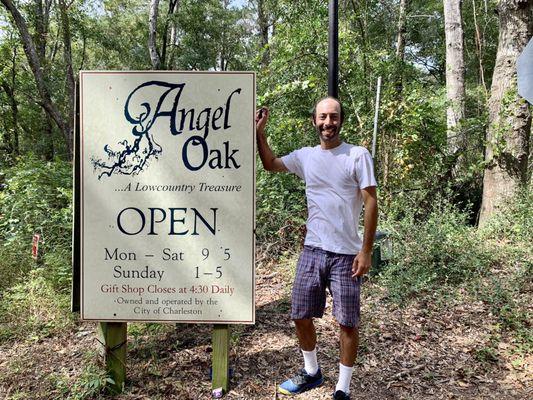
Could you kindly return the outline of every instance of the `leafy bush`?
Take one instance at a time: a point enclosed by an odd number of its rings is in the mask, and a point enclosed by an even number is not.
[[[520,191],[518,195],[508,200],[506,206],[501,211],[492,217],[482,229],[481,232],[484,238],[489,239],[493,239],[504,240],[510,242],[520,242],[526,245],[531,252],[531,242],[529,236],[533,230],[533,190],[530,186]]]
[[[6,171],[6,187],[0,193],[0,279],[0,318],[4,323],[0,328],[0,340],[14,338],[39,338],[59,332],[71,324],[69,309],[71,274],[72,177],[70,164],[62,161],[46,162],[28,156]],[[31,242],[34,233],[40,233],[42,240],[39,248],[41,256],[37,264],[31,257]]]
[[[502,282],[501,277],[491,277],[487,284],[475,285],[473,288],[475,295],[482,301],[490,306],[491,313],[497,317],[498,323],[503,330],[512,331],[515,338],[514,343],[518,352],[530,353],[533,349],[533,333],[531,329],[531,323],[533,315],[530,309],[531,295],[527,295],[528,290],[533,282],[531,276],[533,269],[530,264],[525,266],[523,270]]]
[[[381,275],[382,281],[388,289],[389,296],[394,300],[401,302],[414,295],[427,291],[458,284],[478,275],[488,268],[491,262],[491,256],[483,242],[479,241],[475,229],[467,225],[468,214],[460,211],[446,201],[437,201],[432,211],[426,220],[416,220],[412,211],[408,216],[397,222],[385,224],[392,235],[393,245],[393,254],[388,266]]]
[[[92,364],[85,365],[85,367],[81,375],[71,388],[71,392],[68,397],[68,399],[77,400],[89,399],[106,398],[105,394],[109,389],[116,382],[111,378],[102,365]]]
[[[114,381],[106,370],[99,354],[95,350],[90,350],[83,353],[80,361],[82,368],[79,375],[73,375],[71,371],[65,373],[64,371],[49,375],[48,379],[54,388],[54,398],[59,398],[71,400],[98,399],[109,398],[112,393],[112,385],[114,385]]]
[[[498,276],[493,276],[487,281],[472,288],[475,295],[482,301],[490,306],[492,314],[496,316],[499,324],[503,330],[512,332],[514,337],[515,351],[522,353],[530,353],[533,348],[533,334],[531,328],[531,322],[533,318],[531,310],[533,279],[533,246],[529,237],[533,227],[533,189],[525,188],[514,197],[509,199],[506,206],[489,220],[479,231],[480,240],[488,244],[496,260],[495,265],[499,272]]]
[[[8,245],[3,244],[0,240],[0,302],[2,292],[9,287],[28,271],[36,263],[31,259],[29,243],[13,242]]]
[[[0,289],[9,287],[14,281],[15,277],[23,277],[35,263],[31,258],[31,245],[33,233],[41,233],[40,253],[45,255],[45,259],[51,260],[50,254],[55,253],[57,258],[58,253],[65,258],[62,267],[63,271],[70,263],[71,230],[72,218],[72,169],[71,164],[63,161],[45,162],[27,155],[11,168],[6,170],[5,188],[0,193],[0,275],[4,278],[0,282]]]
[[[301,241],[303,235],[306,218],[305,188],[304,183],[297,178],[288,174],[270,174],[263,170],[258,174],[257,191],[257,236],[260,243],[266,242],[269,243],[280,241],[284,242],[282,247],[293,247]]]

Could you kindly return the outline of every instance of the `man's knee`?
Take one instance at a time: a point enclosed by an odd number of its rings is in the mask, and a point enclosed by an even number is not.
[[[312,319],[295,319],[293,320],[297,329],[305,330],[310,329],[314,326],[313,321]]]
[[[357,336],[358,334],[358,327],[351,327],[340,324],[339,325],[341,333],[345,334],[349,336]]]

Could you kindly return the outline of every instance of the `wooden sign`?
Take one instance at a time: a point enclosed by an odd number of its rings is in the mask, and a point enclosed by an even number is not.
[[[81,317],[86,320],[233,323],[254,323],[255,133],[255,77],[254,73],[110,72],[83,71],[80,75],[81,215]]]
[[[34,234],[32,240],[32,258],[35,260],[37,260],[39,256],[39,250],[40,234]]]

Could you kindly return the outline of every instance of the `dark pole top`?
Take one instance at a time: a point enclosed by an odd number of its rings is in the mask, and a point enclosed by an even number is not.
[[[329,0],[329,34],[328,57],[328,95],[338,98],[338,0]]]

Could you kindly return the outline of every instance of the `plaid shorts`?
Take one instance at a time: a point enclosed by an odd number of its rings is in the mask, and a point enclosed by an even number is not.
[[[323,317],[326,301],[326,286],[333,297],[333,314],[339,324],[349,327],[358,327],[360,315],[360,293],[361,277],[352,278],[352,265],[355,256],[335,253],[305,245],[298,262],[292,293],[291,319],[309,319],[315,317]]]

